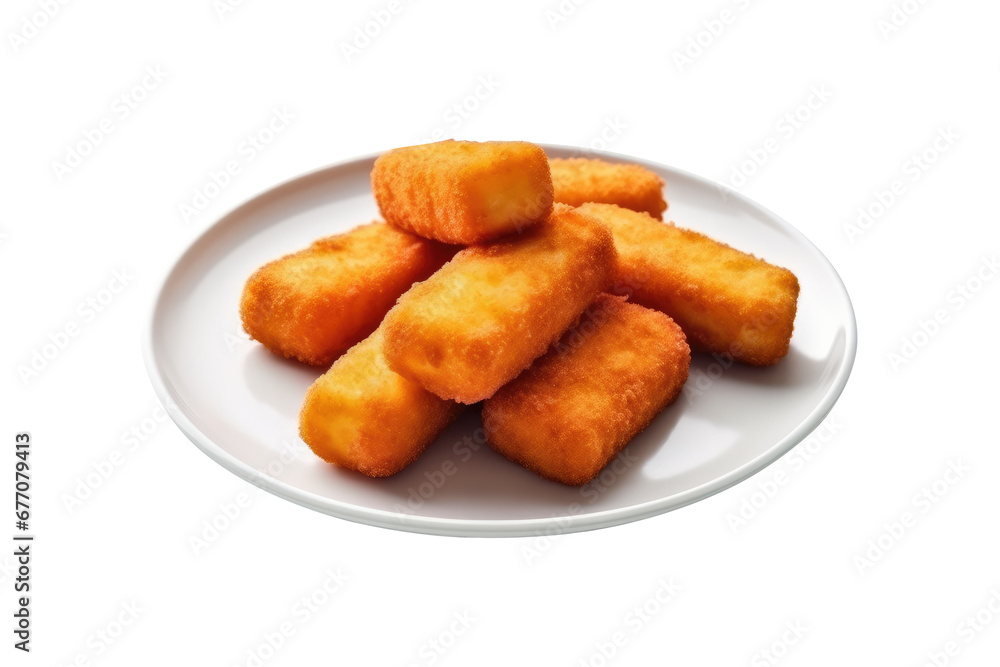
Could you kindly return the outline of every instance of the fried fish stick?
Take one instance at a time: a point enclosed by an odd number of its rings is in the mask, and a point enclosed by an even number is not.
[[[667,207],[663,197],[663,180],[655,173],[639,165],[614,163],[598,159],[576,158],[563,159],[555,158],[550,160],[550,165],[556,202],[577,206],[590,202],[615,204],[624,208],[644,212],[660,220]]]
[[[485,242],[510,232],[521,230],[546,218],[552,208],[553,190],[547,157],[541,148],[526,142],[477,142],[448,140],[442,142],[397,149],[380,156],[376,161],[371,176],[372,188],[383,215],[389,223],[424,237],[452,244],[472,244]]]
[[[669,315],[680,325],[694,349],[726,355],[745,363],[757,366],[773,365],[787,354],[793,329],[799,291],[798,279],[792,272],[720,243],[700,233],[659,222],[647,215],[604,204],[586,204],[580,210],[597,217],[611,229],[619,257],[615,288],[631,292],[634,302],[659,310]]]
[[[400,471],[416,459],[436,436],[459,415],[463,407],[454,402],[443,400],[390,370],[384,360],[382,332],[380,328],[337,360],[308,390],[299,420],[301,437],[320,458],[327,462],[374,477],[385,477]]]
[[[661,410],[676,399],[689,373],[690,351],[680,327],[665,314],[626,302],[625,298],[602,294],[550,351],[484,403],[482,414],[487,442],[499,453],[547,479],[578,486],[592,480]]]
[[[272,352],[315,365],[327,365],[374,330],[399,296],[415,282],[425,279],[446,262],[458,249],[418,237],[383,223],[372,223],[343,234],[320,239],[306,249],[266,264],[250,277],[243,290],[240,307],[242,323],[246,332]]]
[[[610,233],[603,225],[569,207],[557,204],[548,220],[519,235],[483,246],[472,246],[461,251],[438,272],[403,295],[384,321],[387,361],[393,370],[419,383],[438,396],[469,404],[485,399],[527,367],[581,314],[598,292],[607,288],[614,269],[615,254]]]

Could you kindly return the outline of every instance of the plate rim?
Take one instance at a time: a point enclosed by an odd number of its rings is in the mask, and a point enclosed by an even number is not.
[[[844,281],[826,255],[799,230],[769,209],[726,185],[681,169],[654,161],[614,152],[558,144],[538,143],[542,149],[641,165],[656,171],[665,170],[718,189],[721,198],[731,197],[777,224],[821,260],[821,266],[833,279],[833,284],[846,306],[846,337],[844,354],[829,389],[809,414],[784,437],[746,463],[710,481],[676,494],[625,507],[586,513],[527,519],[458,519],[422,516],[355,505],[309,492],[257,470],[224,449],[203,433],[178,407],[158,364],[155,349],[156,325],[164,294],[174,275],[209,235],[232,223],[242,212],[282,189],[326,172],[373,160],[386,151],[381,151],[338,161],[303,172],[262,189],[223,213],[194,237],[171,264],[157,284],[143,331],[141,344],[143,361],[154,392],[173,422],[195,446],[217,463],[240,478],[274,495],[318,512],[357,523],[407,532],[456,537],[533,537],[595,530],[642,520],[678,509],[721,492],[755,475],[777,461],[816,429],[831,411],[846,387],[856,359],[858,338],[856,314]]]

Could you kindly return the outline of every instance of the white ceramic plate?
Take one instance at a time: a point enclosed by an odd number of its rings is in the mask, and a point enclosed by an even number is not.
[[[311,454],[297,435],[297,413],[306,389],[321,371],[278,358],[244,336],[238,319],[238,301],[245,279],[262,263],[304,247],[318,237],[342,232],[379,216],[368,182],[375,155],[311,172],[264,192],[222,218],[191,245],[168,274],[156,300],[143,351],[152,383],[172,418],[192,442],[225,468],[278,496],[340,518],[395,529],[457,536],[523,536],[594,529],[646,518],[700,500],[745,479],[778,459],[820,424],[844,388],[855,358],[857,334],[852,306],[842,281],[827,259],[798,231],[766,209],[719,185],[673,168],[613,154],[598,154],[606,160],[636,162],[659,173],[667,183],[667,218],[794,271],[800,281],[801,292],[790,353],[778,364],[765,370],[737,365],[726,369],[709,355],[695,354],[686,393],[657,417],[595,481],[577,489],[544,480],[499,456],[484,444],[477,407],[471,409],[433,443],[417,462],[391,479],[375,480],[327,465]],[[570,157],[575,149],[544,145],[551,157]]]

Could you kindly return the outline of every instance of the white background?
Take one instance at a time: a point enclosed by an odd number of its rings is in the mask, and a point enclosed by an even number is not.
[[[580,4],[548,2],[403,1],[387,26],[350,60],[342,49],[387,2],[247,1],[226,12],[210,0],[152,3],[98,0],[60,5],[45,21],[35,0],[11,0],[0,14],[3,105],[0,239],[3,327],[2,507],[11,509],[14,432],[33,434],[33,652],[13,651],[12,549],[1,549],[3,664],[257,664],[250,658],[284,622],[295,632],[262,664],[440,665],[857,664],[995,664],[1000,652],[1000,566],[996,361],[998,281],[985,263],[1000,249],[996,204],[1000,55],[995,33],[1000,6],[986,1],[908,3],[890,32],[893,2],[764,0],[673,3],[597,0]],[[138,346],[156,285],[182,250],[218,216],[264,188],[317,166],[388,148],[427,141],[438,127],[446,137],[516,139],[603,148],[662,162],[735,186],[803,231],[837,266],[854,301],[861,335],[857,363],[847,388],[804,466],[801,448],[751,479],[698,504],[632,525],[547,539],[455,539],[407,534],[348,523],[263,494],[209,460],[158,414]],[[295,119],[199,214],[186,221],[179,210],[277,109],[287,109]],[[188,540],[242,493],[250,499],[229,528],[196,556]],[[18,369],[72,321],[81,329],[37,376],[22,378]],[[68,174],[53,166],[106,119],[113,130]],[[861,234],[846,230],[897,178],[905,189]],[[102,312],[86,317],[78,306],[107,287],[116,270],[132,277]],[[84,501],[69,508],[64,499],[118,450],[117,466]],[[338,570],[347,581],[307,618],[294,607]],[[892,360],[938,310],[944,319],[903,364]],[[770,138],[778,148],[743,183],[734,172]],[[492,77],[493,87],[464,119],[452,110]],[[789,480],[769,497],[758,495],[779,470]],[[667,604],[655,601],[662,581],[681,588]],[[744,525],[733,523],[745,500],[760,506]],[[936,161],[914,172],[912,158],[927,150]],[[798,109],[803,121],[790,133],[782,118]],[[121,94],[143,97],[124,118]],[[4,510],[0,537],[13,531],[13,512]],[[937,484],[933,502],[918,495]],[[124,439],[136,427],[145,440]]]

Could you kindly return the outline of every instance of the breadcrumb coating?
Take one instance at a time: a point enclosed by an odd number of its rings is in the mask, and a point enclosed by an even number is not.
[[[386,356],[390,367],[441,397],[469,404],[486,399],[543,353],[609,283],[614,268],[615,254],[610,233],[602,224],[568,206],[556,205],[549,219],[524,232],[487,245],[465,248],[438,272],[403,295],[385,318]]]
[[[384,359],[382,331],[379,329],[340,358],[308,390],[299,420],[300,436],[320,458],[327,462],[374,477],[385,477],[400,471],[415,460],[443,429],[459,415],[463,407],[455,402],[443,400],[390,370]]]
[[[548,479],[570,485],[581,485],[593,479],[664,408],[677,398],[688,375],[691,355],[682,330],[668,315],[627,302],[625,298],[601,293],[572,329],[543,357],[484,403],[482,414],[487,441],[497,452]]]
[[[658,220],[668,207],[663,195],[664,182],[659,175],[639,165],[607,162],[599,159],[577,158],[552,158],[550,162],[555,201],[577,207],[588,202],[615,204],[624,208],[647,213]]]
[[[631,294],[633,302],[665,312],[680,325],[693,349],[721,354],[751,365],[766,366],[777,362],[787,354],[794,326],[799,286],[796,276],[791,272],[693,231],[657,221],[648,215],[605,204],[586,204],[579,209],[598,218],[611,229],[619,256],[615,281],[619,291]]]
[[[446,262],[458,249],[421,238],[377,221],[346,233],[317,240],[307,248],[264,265],[249,278],[242,293],[240,312],[244,330],[272,352],[313,365],[327,366],[348,349],[372,333],[398,297],[415,282],[425,279]]]
[[[397,149],[384,154],[376,160],[371,176],[372,188],[382,214],[389,223],[424,237],[452,244],[473,244],[486,242],[508,233],[522,230],[548,217],[553,203],[553,189],[547,157],[542,149],[528,142],[478,142],[449,140],[441,142]]]

